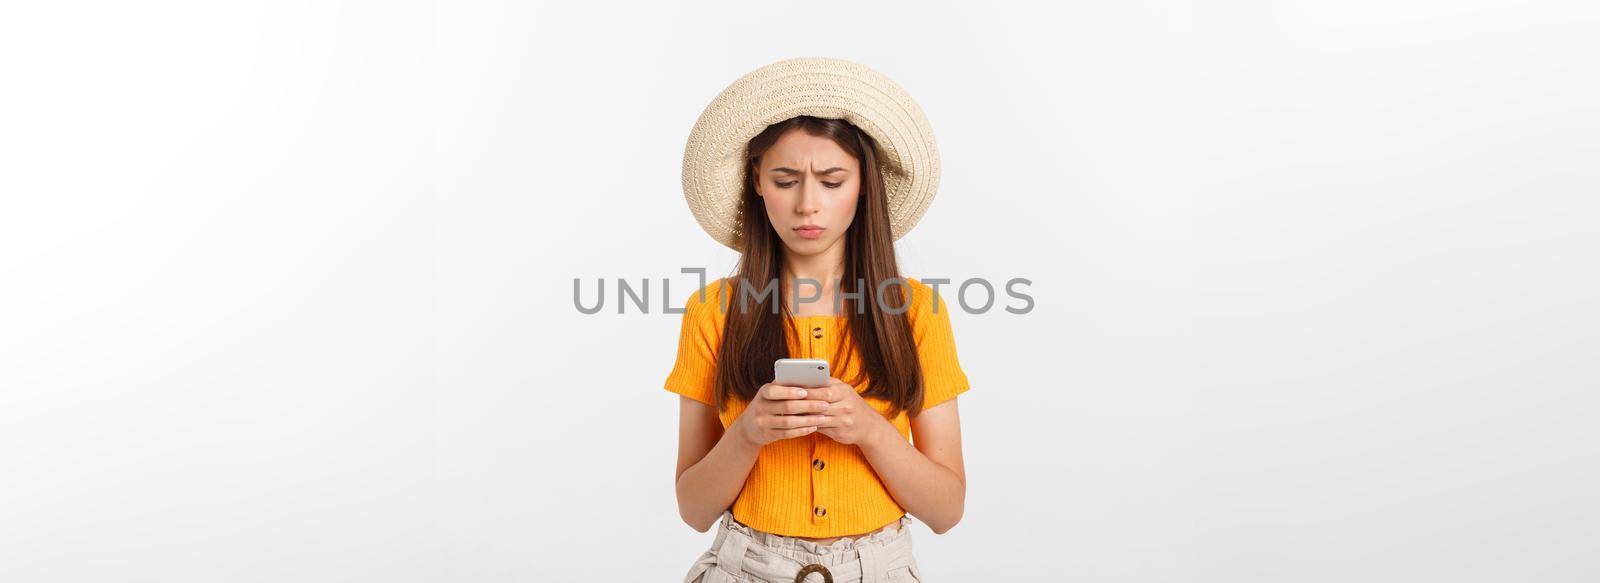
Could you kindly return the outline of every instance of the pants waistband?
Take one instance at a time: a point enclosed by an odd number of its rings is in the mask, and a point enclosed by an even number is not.
[[[913,564],[909,525],[912,521],[909,515],[901,516],[896,529],[880,530],[861,537],[844,537],[828,545],[757,530],[735,520],[730,510],[724,510],[713,546],[718,557],[717,567],[737,575],[742,571],[770,580],[791,580],[807,565],[818,565],[828,570],[834,583],[887,581],[886,573]]]

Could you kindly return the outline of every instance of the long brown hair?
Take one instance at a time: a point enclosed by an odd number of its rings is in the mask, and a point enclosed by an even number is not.
[[[774,360],[789,357],[785,323],[789,309],[783,306],[781,285],[772,287],[776,293],[741,296],[746,288],[759,292],[779,279],[785,247],[767,217],[763,199],[757,195],[755,188],[761,156],[787,131],[797,128],[813,136],[829,138],[857,159],[861,169],[861,193],[852,222],[845,235],[846,259],[838,293],[860,294],[861,300],[843,298],[841,308],[848,318],[847,338],[854,340],[863,362],[859,369],[867,378],[840,379],[854,386],[870,385],[862,395],[889,401],[891,419],[903,410],[919,415],[923,398],[923,379],[912,330],[904,308],[909,306],[908,286],[883,284],[883,297],[879,298],[879,284],[900,277],[894,250],[884,180],[878,162],[876,144],[872,137],[846,121],[801,115],[772,125],[750,140],[746,152],[746,173],[741,197],[740,232],[741,259],[722,294],[728,310],[716,368],[716,400],[720,411],[733,395],[748,403],[762,385],[772,381]],[[886,313],[884,306],[901,312]],[[849,341],[840,344],[848,352]]]

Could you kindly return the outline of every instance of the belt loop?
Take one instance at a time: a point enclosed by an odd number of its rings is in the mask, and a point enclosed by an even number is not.
[[[858,564],[861,570],[861,583],[883,583],[883,577],[886,573],[880,546],[874,542],[857,541],[856,549],[859,557]]]
[[[749,536],[737,530],[727,529],[722,545],[717,549],[717,566],[732,575],[742,576],[743,566],[751,540]]]

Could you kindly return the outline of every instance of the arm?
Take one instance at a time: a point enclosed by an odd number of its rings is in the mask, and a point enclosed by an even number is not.
[[[963,514],[966,485],[962,453],[957,399],[951,398],[910,419],[915,445],[910,444],[885,418],[866,434],[858,445],[895,500],[930,527],[937,534],[944,534],[959,522]]]
[[[680,397],[680,434],[676,478],[676,492],[680,515],[684,521],[697,531],[706,532],[737,497],[756,460],[760,448],[733,431],[724,432],[714,407],[687,397]]]
[[[823,418],[819,413],[830,405],[825,399],[807,398],[807,389],[770,384],[761,387],[749,405],[724,433],[716,409],[711,405],[685,397],[680,398],[680,436],[676,486],[680,515],[687,524],[701,532],[709,530],[722,513],[737,499],[763,445],[779,439],[795,438],[815,432]]]

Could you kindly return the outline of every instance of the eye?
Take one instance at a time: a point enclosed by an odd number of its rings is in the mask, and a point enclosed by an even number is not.
[[[798,182],[794,181],[790,181],[786,182],[774,182],[775,185],[780,188],[788,188],[793,186]],[[835,183],[824,182],[822,183],[826,188],[835,189],[841,187],[843,182]]]

